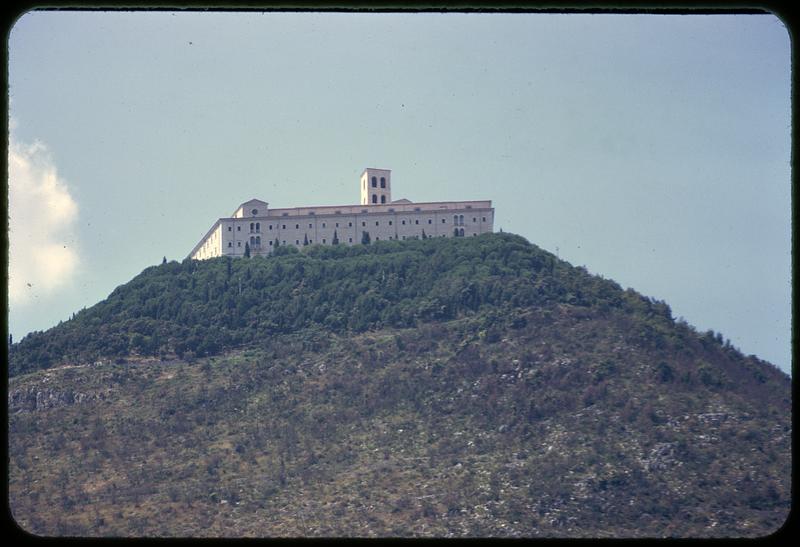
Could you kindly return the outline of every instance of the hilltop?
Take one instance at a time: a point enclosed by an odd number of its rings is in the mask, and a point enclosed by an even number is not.
[[[448,320],[489,307],[501,309],[562,303],[587,308],[612,309],[670,318],[670,307],[622,289],[615,283],[587,273],[584,268],[574,268],[516,235],[488,233],[479,237],[382,242],[366,246],[311,246],[302,254],[293,247],[283,247],[271,256],[241,260],[224,257],[201,261],[172,262],[147,268],[139,276],[114,290],[108,298],[44,333],[31,333],[10,349],[10,375],[53,366],[128,356],[205,356],[257,342],[265,336],[316,327],[337,333],[366,331],[388,327],[409,328],[428,321]]]
[[[149,268],[101,302],[47,332],[30,335],[11,348],[9,391],[10,504],[15,518],[26,530],[45,535],[282,536],[685,536],[760,536],[780,528],[790,509],[791,413],[790,378],[775,367],[738,351],[715,332],[702,333],[672,316],[669,306],[574,267],[513,234],[487,234],[478,237],[383,243],[368,246],[285,249],[267,258],[173,262]]]

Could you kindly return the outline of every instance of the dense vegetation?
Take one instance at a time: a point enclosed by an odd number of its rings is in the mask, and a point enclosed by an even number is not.
[[[397,242],[383,242],[362,246],[314,246],[302,253],[291,247],[281,248],[274,256],[243,259],[220,258],[206,261],[185,260],[148,268],[130,282],[117,288],[107,299],[46,332],[32,333],[10,348],[10,375],[62,364],[133,355],[152,356],[205,356],[251,344],[272,333],[289,333],[315,325],[337,333],[392,327],[413,327],[421,322],[446,320],[490,306],[511,307],[552,304],[559,302],[600,309],[623,308],[633,312],[669,316],[671,310],[663,303],[652,302],[631,291],[622,291],[618,285],[571,266],[517,236],[506,234],[488,234],[472,238],[446,238]]]
[[[791,380],[776,367],[740,352],[714,332],[701,333],[672,316],[668,306],[574,267],[512,234],[489,234],[474,238],[382,243],[355,247],[313,247],[302,253],[285,248],[269,258],[175,262],[149,268],[102,302],[47,332],[32,334],[11,348],[9,391],[9,502],[14,518],[26,530],[43,535],[156,536],[443,536],[566,537],[761,536],[777,530],[788,516],[791,500]]]

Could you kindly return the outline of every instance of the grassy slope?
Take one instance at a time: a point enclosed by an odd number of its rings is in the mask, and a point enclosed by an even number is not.
[[[26,529],[38,534],[210,536],[274,535],[373,536],[433,535],[548,536],[750,536],[767,534],[781,525],[790,507],[790,381],[784,374],[665,317],[555,303],[541,306],[471,312],[460,318],[406,329],[382,329],[351,335],[309,330],[268,336],[251,349],[201,359],[97,364],[22,374],[10,379],[10,501],[15,519]]]

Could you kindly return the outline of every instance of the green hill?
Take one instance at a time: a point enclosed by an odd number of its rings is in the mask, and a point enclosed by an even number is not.
[[[10,348],[9,410],[10,502],[14,518],[25,529],[41,535],[278,536],[648,536],[760,536],[780,528],[790,509],[791,379],[772,365],[738,351],[714,332],[701,333],[672,317],[668,306],[574,267],[512,234],[488,234],[475,238],[393,242],[353,247],[314,247],[301,254],[288,249],[268,258],[176,262],[149,268],[101,302],[48,332],[32,334]]]
[[[301,254],[292,247],[280,249],[275,256],[238,260],[225,257],[206,261],[187,260],[150,267],[128,283],[117,288],[106,300],[76,314],[72,319],[44,333],[32,333],[10,349],[10,375],[51,366],[129,355],[210,355],[256,342],[266,335],[292,332],[309,327],[320,327],[333,332],[358,332],[385,327],[409,328],[426,321],[447,320],[491,306],[502,308],[547,305],[559,302],[602,309],[619,308],[670,317],[667,305],[650,301],[631,291],[623,292],[618,285],[572,267],[516,235],[488,234],[476,238],[377,243],[369,246],[314,246]]]

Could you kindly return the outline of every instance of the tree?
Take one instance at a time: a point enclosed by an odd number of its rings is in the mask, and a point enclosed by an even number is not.
[[[304,235],[304,240],[303,245],[306,246],[310,243],[309,242],[307,234]]]
[[[250,247],[248,242],[246,242],[245,246],[244,257],[246,258],[250,258],[251,254]]]
[[[335,229],[332,243],[334,245],[338,245],[339,243],[338,234],[336,230]]]
[[[167,260],[165,256],[164,256],[162,260],[162,265],[167,263]]]
[[[280,244],[277,235],[274,241],[274,248],[278,248]]]
[[[423,240],[427,239],[426,232],[425,234],[424,228],[422,231],[422,235],[421,236]]]
[[[368,231],[364,231],[363,230],[362,235],[361,243],[365,245],[369,245],[371,243],[371,239]]]

